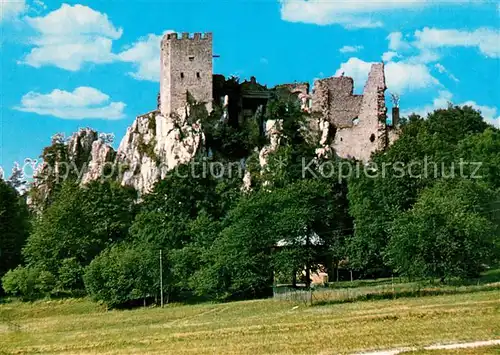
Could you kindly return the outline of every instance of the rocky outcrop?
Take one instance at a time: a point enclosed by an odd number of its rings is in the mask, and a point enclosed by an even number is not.
[[[167,117],[162,116],[159,111],[154,111],[137,118],[131,127],[129,127],[117,151],[116,164],[119,171],[119,178],[122,185],[133,187],[142,194],[150,192],[157,181],[165,177],[167,173],[179,165],[190,161],[199,149],[204,137],[202,132],[200,122],[188,123],[187,118]]]
[[[81,182],[82,184],[86,184],[92,181],[97,180],[106,175],[107,171],[111,172],[114,168],[114,161],[116,153],[110,145],[105,143],[103,139],[96,139],[92,144],[90,156],[90,160],[86,170],[82,177]]]
[[[259,162],[261,167],[264,168],[267,164],[267,159],[269,155],[277,149],[280,143],[281,131],[281,122],[274,120],[268,120],[265,124],[265,133],[269,138],[269,144],[265,146],[260,150],[259,155]]]
[[[34,211],[41,211],[44,207],[52,194],[56,186],[68,179],[79,181],[83,184],[96,179],[102,176],[102,167],[113,162],[114,156],[114,151],[112,147],[99,138],[97,132],[89,128],[82,128],[67,139],[62,134],[58,134],[52,137],[52,141],[50,146],[44,149],[42,156],[43,162],[37,166],[34,172],[32,185],[28,199],[28,203]]]
[[[133,124],[129,127],[116,152],[109,143],[94,130],[87,128],[80,130],[67,139],[60,135],[52,141],[52,145],[45,150],[43,156],[43,163],[39,165],[35,173],[30,205],[36,210],[41,210],[56,185],[61,183],[66,179],[71,178],[83,185],[95,180],[108,179],[117,181],[124,186],[129,186],[134,188],[141,194],[150,192],[156,183],[161,179],[166,177],[167,173],[179,165],[191,161],[202,144],[204,136],[201,130],[200,122],[188,123],[187,114],[185,118],[164,117],[157,111],[153,111],[137,117]]]
[[[119,171],[118,178],[122,185],[131,186],[142,192],[148,192],[157,180],[159,175],[159,169],[155,152],[156,142],[156,120],[157,110],[137,117],[133,124],[128,129],[119,146],[116,159],[117,163],[116,165]]]
[[[73,162],[78,165],[82,165],[88,162],[92,149],[93,144],[98,138],[97,132],[89,128],[81,129],[70,137],[67,142],[67,147],[69,162]]]

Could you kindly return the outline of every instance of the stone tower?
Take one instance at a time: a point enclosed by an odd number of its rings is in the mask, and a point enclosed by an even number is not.
[[[168,116],[172,113],[176,113],[182,117],[188,100],[188,93],[195,101],[205,103],[208,111],[211,112],[213,99],[212,86],[213,68],[212,33],[195,33],[193,37],[188,33],[183,33],[180,39],[177,33],[171,33],[164,36],[161,43],[160,111],[163,116]]]

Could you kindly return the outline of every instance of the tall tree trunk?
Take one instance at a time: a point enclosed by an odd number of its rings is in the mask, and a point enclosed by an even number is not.
[[[335,267],[335,263],[332,257],[333,256],[328,255],[326,259],[326,263],[328,278],[328,282],[333,282],[335,279],[335,273],[336,275]]]

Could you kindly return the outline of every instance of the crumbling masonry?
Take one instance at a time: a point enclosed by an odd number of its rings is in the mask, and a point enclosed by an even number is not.
[[[320,130],[322,138],[317,154],[325,154],[332,150],[340,157],[368,161],[373,152],[385,149],[397,136],[395,127],[386,125],[385,86],[384,63],[373,64],[362,95],[353,95],[354,81],[349,77],[332,77],[315,81],[312,93],[309,92],[309,83],[284,84],[279,86],[288,88],[291,92],[296,93],[302,101],[302,109],[312,113],[315,120],[311,123],[312,127]],[[188,98],[205,103],[208,111],[212,110],[212,104],[234,100],[240,100],[238,112],[241,114],[250,109],[253,114],[258,106],[262,106],[270,96],[267,89],[248,90],[235,98],[219,97],[225,94],[214,91],[214,78],[219,77],[213,75],[212,33],[202,34],[196,33],[192,36],[184,32],[180,38],[177,33],[166,34],[161,43],[161,62],[160,113],[167,118],[170,114],[182,115],[187,112]],[[256,84],[254,77],[249,84]]]

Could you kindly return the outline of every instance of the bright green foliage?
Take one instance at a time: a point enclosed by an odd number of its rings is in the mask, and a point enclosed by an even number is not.
[[[331,185],[323,181],[304,180],[280,189],[262,190],[243,198],[230,212],[225,222],[226,226],[219,237],[201,258],[206,263],[193,276],[191,283],[198,294],[221,298],[253,297],[268,294],[273,281],[273,271],[291,277],[305,269],[315,268],[316,263],[332,261],[333,256],[342,243],[342,235],[337,232],[342,230],[342,226],[345,216],[342,211],[336,211],[337,206],[341,206],[338,196],[333,195]]]
[[[492,188],[496,189],[500,188],[500,130],[489,128],[480,134],[471,135],[459,143],[457,155],[465,161],[476,163],[474,164],[464,164],[464,175],[468,176],[477,175],[477,178],[486,183]]]
[[[218,158],[230,160],[237,160],[247,157],[252,151],[256,147],[262,144],[260,140],[260,133],[256,127],[257,123],[255,120],[250,120],[246,122],[242,129],[235,128],[220,122],[219,119],[215,119],[217,120],[206,127],[207,147]]]
[[[499,224],[500,194],[486,188],[469,180],[452,180],[439,182],[431,188],[425,190],[411,210],[404,213],[395,219],[389,231],[390,239],[387,255],[388,262],[400,274],[415,277],[444,278],[458,277],[465,278],[478,276],[482,269],[497,257],[500,251]]]
[[[25,259],[30,265],[39,266],[57,275],[64,259],[73,258],[80,266],[85,266],[106,247],[125,238],[134,215],[134,207],[135,193],[116,184],[107,182],[103,183],[95,182],[83,188],[69,182],[64,184],[54,202],[45,210],[40,218],[36,221],[33,232],[30,236],[24,250]]]
[[[352,265],[366,274],[387,270],[388,266],[384,262],[384,253],[390,239],[388,231],[393,220],[412,208],[423,191],[442,180],[457,179],[472,179],[476,182],[488,182],[491,189],[498,190],[498,154],[498,131],[489,128],[478,112],[469,107],[451,107],[443,110],[436,110],[425,120],[417,116],[411,116],[408,122],[403,126],[400,138],[385,152],[373,155],[373,165],[375,169],[369,173],[349,179],[349,211],[355,221],[355,233],[348,241],[349,259]],[[482,162],[482,167],[476,174],[485,176],[476,180],[472,175],[476,168],[475,162]]]
[[[314,145],[307,141],[305,134],[306,117],[302,111],[296,97],[286,92],[268,105],[266,118],[276,122],[282,133],[278,148],[267,156],[267,164],[263,172],[256,162],[256,157],[252,156],[247,165],[252,173],[253,190],[231,209],[223,221],[223,230],[210,248],[205,248],[201,255],[202,264],[190,279],[190,283],[197,294],[222,299],[263,296],[269,293],[274,273],[284,275],[289,278],[305,269],[310,269],[321,263],[330,267],[345,255],[344,240],[344,230],[352,226],[346,211],[346,188],[342,181],[312,176],[303,177],[303,165],[314,159]],[[310,168],[317,171],[317,163]]]
[[[274,214],[270,211],[276,211],[277,206],[274,195],[263,193],[259,193],[242,199],[229,214],[228,219],[229,226],[225,229],[213,244],[201,257],[204,264],[192,277],[191,283],[197,294],[223,299],[233,297],[255,296],[261,294],[272,285],[271,250],[276,238],[272,233],[272,228],[274,220]]]
[[[239,120],[234,115],[226,122],[218,108],[209,116],[201,103],[190,102],[190,124],[202,123],[206,146],[200,150],[194,160],[171,171],[138,204],[135,192],[110,182],[94,182],[83,188],[69,180],[50,196],[50,203],[36,221],[24,250],[28,267],[13,270],[4,278],[5,288],[10,294],[31,298],[52,292],[81,290],[83,286],[94,299],[104,301],[111,307],[159,297],[159,251],[163,256],[163,283],[166,300],[182,301],[194,298],[223,300],[264,296],[270,293],[273,282],[295,282],[304,274],[323,265],[334,281],[335,269],[346,265],[366,276],[396,273],[413,277],[447,278],[476,276],[485,265],[492,265],[499,261],[500,132],[485,124],[480,114],[469,107],[451,107],[433,112],[426,120],[412,114],[402,127],[399,138],[387,151],[374,153],[370,167],[333,157],[316,157],[317,139],[308,127],[315,120],[303,112],[296,96],[277,89],[264,112]],[[0,183],[0,251],[20,249],[26,229],[21,205],[14,191]],[[272,132],[273,146],[261,151],[268,138],[263,136],[262,117],[275,123],[278,132]],[[64,159],[64,143],[56,142],[45,151],[49,159]],[[222,84],[223,95],[234,95],[242,86],[235,80]],[[243,168],[251,173],[252,189],[242,190]],[[13,257],[2,270],[14,267],[21,261]],[[265,167],[259,164],[265,153]],[[345,179],[348,168],[353,175]]]
[[[61,290],[84,290],[83,277],[84,269],[80,263],[73,256],[72,258],[67,258],[62,260],[61,265],[58,271],[58,288]]]
[[[254,149],[262,147],[267,141],[263,135],[260,128],[262,123],[258,113],[255,117],[250,117],[239,123],[235,120],[229,122],[223,119],[222,115],[222,110],[216,106],[215,110],[210,114],[201,119],[202,128],[205,135],[205,150],[219,161],[236,161],[248,157]]]
[[[181,292],[190,292],[194,284],[190,278],[196,271],[205,267],[211,261],[207,259],[207,255],[214,242],[219,236],[222,229],[222,223],[216,220],[205,212],[201,212],[196,219],[189,222],[187,226],[187,231],[192,241],[179,249],[170,249],[169,256],[171,261],[174,286]]]
[[[89,295],[95,300],[104,302],[110,307],[114,307],[134,300],[138,300],[157,295],[159,292],[159,269],[158,254],[151,249],[144,246],[136,247],[126,244],[120,244],[112,247],[106,250],[93,260],[87,268],[84,277],[86,289]],[[164,270],[169,270],[166,266]]]
[[[0,179],[0,277],[4,275],[8,270],[16,267],[21,262],[21,251],[29,231],[29,214],[24,201],[19,196],[16,190]]]
[[[275,213],[277,220],[275,233],[279,238],[278,244],[285,245],[276,250],[274,256],[275,270],[291,274],[300,272],[304,269],[316,270],[320,264],[326,267],[331,274],[333,274],[333,268],[340,260],[345,259],[345,240],[346,230],[350,230],[351,222],[346,213],[346,203],[345,194],[342,190],[342,185],[333,183],[327,180],[307,180],[299,181],[284,188],[271,192],[278,195],[280,203],[279,210]],[[308,284],[307,277],[305,281]]]
[[[283,187],[290,183],[306,178],[311,178],[311,176],[304,176],[304,171],[303,167],[316,157],[315,150],[317,142],[309,142],[306,137],[307,133],[307,116],[301,109],[297,97],[287,92],[280,92],[281,96],[277,99],[270,102],[267,113],[267,119],[275,122],[276,128],[280,131],[279,146],[267,156],[267,165],[262,173],[260,166],[255,166],[251,171],[253,179],[257,187],[263,184],[267,186],[279,187]]]
[[[145,245],[153,246],[155,250],[163,250],[166,259],[170,260],[171,268],[170,277],[165,280],[166,289],[172,297],[181,297],[181,293],[191,293],[190,277],[201,266],[204,252],[218,236],[221,229],[220,222],[239,197],[241,181],[238,177],[237,171],[233,171],[234,177],[215,178],[210,172],[209,167],[210,160],[202,159],[180,167],[168,174],[166,178],[158,183],[152,193],[146,196],[140,210],[130,230],[130,240],[136,245],[141,246]]]
[[[54,275],[48,271],[39,268],[18,266],[17,268],[6,273],[2,279],[3,288],[7,294],[19,297],[26,300],[33,300],[33,299],[49,295],[56,285],[56,281]]]
[[[158,183],[152,193],[146,196],[141,206],[141,210],[131,228],[131,238],[136,242],[147,242],[165,250],[179,248],[190,241],[188,224],[190,220],[195,219],[201,213],[205,213],[217,219],[221,217],[224,213],[221,207],[221,198],[217,190],[219,181],[213,177],[208,170],[204,170],[203,165],[208,162],[201,160],[195,163],[180,166],[175,170],[168,174],[166,178]],[[229,185],[226,189],[232,189]]]

